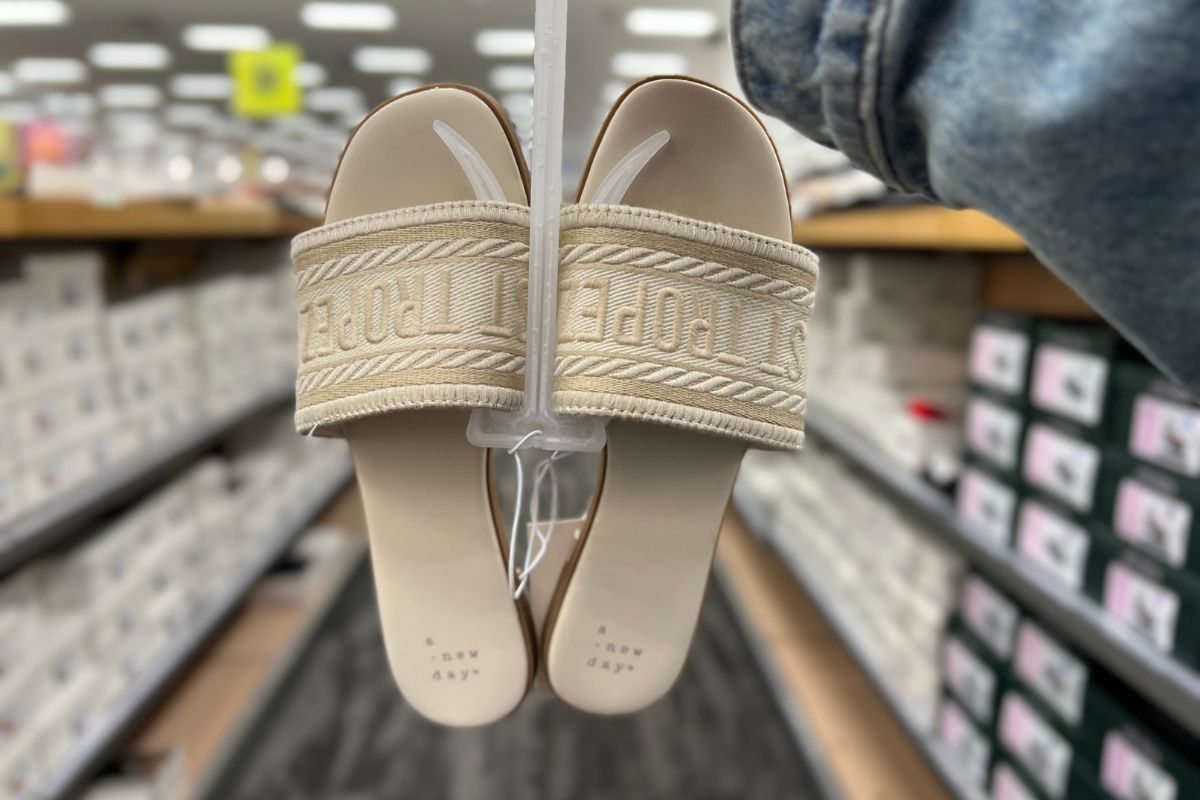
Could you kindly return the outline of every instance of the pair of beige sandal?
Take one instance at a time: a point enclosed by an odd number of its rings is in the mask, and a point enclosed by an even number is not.
[[[640,710],[667,692],[682,669],[700,608],[721,521],[745,447],[796,448],[803,438],[805,340],[816,275],[816,259],[791,242],[787,189],[774,147],[758,119],[742,103],[715,87],[685,78],[659,78],[636,84],[614,106],[596,142],[574,205],[562,210],[555,406],[559,414],[610,417],[604,466],[588,520],[556,587],[539,650],[525,597],[514,599],[507,576],[505,535],[491,483],[489,456],[465,438],[472,408],[517,409],[521,403],[529,229],[527,172],[511,130],[493,100],[466,87],[432,86],[402,95],[376,108],[355,131],[344,151],[330,191],[325,225],[298,237],[293,247],[301,321],[296,424],[301,431],[345,437],[351,447],[364,500],[385,643],[395,680],[416,710],[441,724],[476,725],[498,720],[519,706],[539,664],[556,696],[586,712],[619,713]],[[593,203],[613,191],[603,183],[632,151],[664,130],[670,138],[635,175],[616,205]]]

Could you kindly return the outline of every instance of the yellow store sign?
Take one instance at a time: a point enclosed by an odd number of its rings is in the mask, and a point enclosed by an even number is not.
[[[234,84],[233,111],[241,116],[255,118],[297,113],[301,110],[302,100],[301,91],[294,78],[294,70],[301,60],[300,49],[293,44],[279,43],[260,50],[232,52],[229,57],[229,68]]]

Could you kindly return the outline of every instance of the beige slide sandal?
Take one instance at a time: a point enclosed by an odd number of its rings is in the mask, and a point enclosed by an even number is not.
[[[518,409],[522,395],[524,295],[529,243],[527,177],[519,146],[492,99],[459,86],[430,86],[399,96],[376,108],[355,130],[342,155],[330,190],[325,226],[298,236],[293,246],[300,316],[300,370],[297,383],[297,429],[347,438],[363,496],[384,639],[394,678],[407,701],[424,716],[446,725],[471,726],[493,722],[515,709],[527,692],[534,670],[534,647],[527,607],[514,599],[507,580],[505,540],[490,494],[487,452],[466,441],[470,408]]]
[[[817,259],[793,243],[786,183],[774,147],[758,118],[739,101],[716,87],[686,78],[656,78],[634,85],[614,106],[595,145],[578,193],[579,204],[563,211],[561,232],[559,334],[554,404],[559,413],[608,416],[606,463],[589,522],[560,580],[543,644],[544,669],[558,698],[590,713],[624,713],[642,709],[668,692],[684,664],[706,586],[720,525],[745,447],[798,448],[803,440],[805,338],[814,296]],[[669,138],[628,185],[619,205],[594,204],[601,187],[626,156],[665,130]]]

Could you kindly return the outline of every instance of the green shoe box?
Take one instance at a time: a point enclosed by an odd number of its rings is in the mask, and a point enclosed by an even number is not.
[[[1052,499],[1035,493],[1030,493],[1023,497],[1018,510],[1012,549],[1019,559],[1033,565],[1056,583],[1073,592],[1083,594],[1089,575],[1098,567],[1097,560],[1099,556],[1093,544],[1092,520],[1079,515]]]
[[[1115,679],[1109,677],[1089,692],[1088,705],[1078,741],[1079,761],[1095,765],[1093,775],[1108,796],[1121,800],[1167,799],[1186,800],[1200,797],[1200,742]]]
[[[1018,762],[1001,749],[994,759],[989,787],[989,800],[1053,800]],[[1111,800],[1091,773],[1088,766],[1076,761],[1071,767],[1066,789],[1061,800]]]
[[[1077,760],[1076,745],[1070,734],[1057,724],[1051,712],[1028,691],[1015,685],[1005,692],[1001,700],[995,736],[998,746],[1012,758],[1031,778],[1031,784],[1046,795],[1057,800],[1066,799],[1073,769]]]
[[[995,725],[1001,696],[1008,687],[1010,679],[1004,667],[984,644],[977,639],[960,619],[954,617],[948,622],[942,643],[942,681],[948,693],[953,696],[982,730],[991,731]]]
[[[1200,666],[1200,579],[1156,562],[1096,524],[1093,528],[1093,540],[1097,553],[1096,568],[1090,573],[1086,587],[1087,593],[1112,616],[1140,635],[1149,647],[1194,667]]]
[[[1017,629],[1021,614],[1017,605],[989,582],[976,573],[970,573],[964,578],[961,591],[958,612],[963,625],[988,649],[994,660],[1006,665],[1011,659],[1014,648]]]
[[[1103,447],[1100,431],[1087,429],[1039,413],[1030,419],[1025,437],[1021,462],[1021,478],[1024,484],[1063,503],[1079,514],[1091,514],[1096,504]]]
[[[976,391],[968,398],[964,413],[964,441],[967,452],[989,466],[995,473],[1014,481],[1019,474],[1022,444],[1025,434],[1027,415],[1027,409],[1021,404],[990,393]]]
[[[1091,685],[1091,665],[1045,623],[1027,616],[1019,623],[1011,669],[1014,679],[1047,708],[1060,726],[1073,737],[1084,719]]]
[[[934,733],[935,738],[960,770],[964,778],[973,785],[982,789],[986,783],[993,750],[993,740],[990,729],[981,729],[951,694],[944,693],[939,704]]]
[[[1200,479],[1200,407],[1181,389],[1152,367],[1134,362],[1122,362],[1117,365],[1114,382],[1114,419],[1112,428],[1114,441],[1135,457],[1190,479]]]
[[[968,455],[958,482],[956,493],[956,503],[959,517],[971,527],[996,544],[1007,547],[1011,542],[1020,495],[1017,485],[996,473],[982,461]]]
[[[1063,418],[1075,424],[1098,430],[1105,428],[1110,404],[1109,388],[1114,359],[1128,347],[1114,330],[1104,325],[1042,321],[1035,328],[1035,346],[1030,375],[1029,402],[1034,409]]]
[[[995,311],[985,311],[980,316],[972,332],[968,366],[968,377],[971,382],[982,389],[1016,400],[1026,395],[1033,345],[1035,322],[1031,316]]]
[[[1200,484],[1138,461],[1119,448],[1110,445],[1105,451],[1096,513],[1118,538],[1168,566],[1200,576]]]

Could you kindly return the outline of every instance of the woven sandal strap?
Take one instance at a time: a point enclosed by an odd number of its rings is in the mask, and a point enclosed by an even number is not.
[[[519,407],[523,384],[525,298],[528,264],[528,207],[510,203],[466,201],[413,207],[369,215],[324,226],[296,237],[292,248],[299,314],[299,361],[296,424],[299,431],[337,436],[340,423],[360,417],[420,408],[445,407],[513,409]]]
[[[802,445],[807,325],[813,305],[817,266],[815,255],[797,245],[744,231],[652,210],[618,206],[576,206],[563,210],[560,262],[559,340],[556,362],[555,407],[562,413],[638,419],[738,438],[761,447],[788,449]]]

